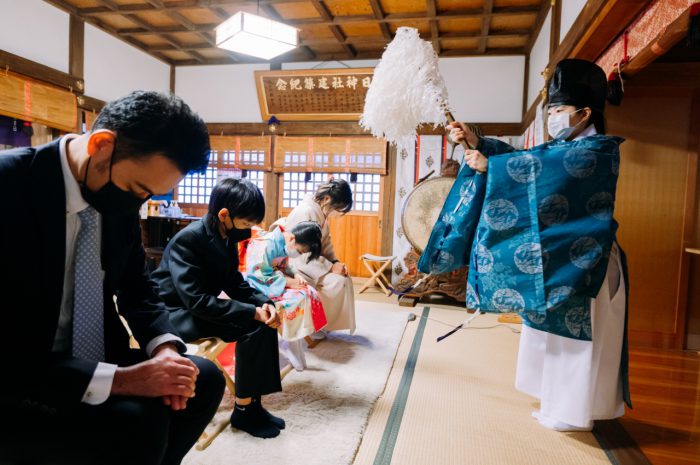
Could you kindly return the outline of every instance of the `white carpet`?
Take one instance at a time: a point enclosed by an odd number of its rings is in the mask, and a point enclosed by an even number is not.
[[[262,440],[227,427],[205,451],[192,450],[184,459],[184,465],[338,465],[351,464],[365,428],[369,414],[379,395],[383,392],[406,322],[406,314],[398,311],[398,306],[356,300],[357,331],[352,337],[345,332],[332,333],[328,339],[306,352],[308,369],[302,372],[291,371],[283,381],[284,392],[263,397],[263,405],[273,413],[285,419],[287,426],[277,438]],[[227,394],[213,422],[230,417],[233,402]]]

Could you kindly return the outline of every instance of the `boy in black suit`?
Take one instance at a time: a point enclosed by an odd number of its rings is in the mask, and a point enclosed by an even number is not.
[[[167,245],[158,269],[151,276],[158,283],[160,295],[170,310],[170,320],[186,341],[209,337],[218,337],[228,342],[236,341],[236,404],[231,419],[232,426],[257,437],[270,438],[278,436],[285,425],[284,420],[274,416],[262,407],[260,396],[281,390],[277,328],[281,323],[272,300],[249,285],[238,270],[238,242],[251,237],[251,227],[261,222],[265,214],[264,198],[259,189],[250,180],[223,179],[212,191],[208,214],[201,220],[191,224],[173,237]],[[230,299],[218,298],[223,290]]]
[[[3,381],[0,385],[0,409],[7,432],[0,432],[0,463],[179,464],[215,412],[224,390],[223,378],[213,364],[200,358],[183,356],[185,348],[144,270],[144,252],[141,242],[138,209],[151,195],[168,193],[188,172],[202,170],[207,166],[209,147],[206,125],[180,98],[152,92],[136,92],[108,104],[97,118],[92,131],[82,135],[70,134],[44,146],[0,152],[0,197],[6,200],[0,220],[0,255],[5,270],[0,285],[3,343],[15,351],[5,356]],[[142,349],[130,350],[128,334],[118,316],[114,302],[115,295],[120,312],[127,321]]]

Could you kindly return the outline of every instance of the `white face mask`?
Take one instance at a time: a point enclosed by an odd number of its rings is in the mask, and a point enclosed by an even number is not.
[[[583,122],[583,120],[575,125],[570,127],[570,116],[582,110],[580,109],[570,113],[562,112],[551,115],[548,116],[547,127],[549,135],[555,140],[564,139],[568,139],[575,130],[577,126]]]
[[[288,257],[293,259],[296,258],[300,257],[302,254],[296,249],[294,245],[287,245],[285,248]]]

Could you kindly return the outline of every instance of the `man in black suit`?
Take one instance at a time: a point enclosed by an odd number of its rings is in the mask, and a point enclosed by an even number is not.
[[[251,227],[261,222],[265,214],[264,196],[250,180],[223,179],[213,190],[210,197],[208,214],[201,220],[191,224],[173,237],[166,247],[159,267],[152,275],[161,296],[170,311],[171,321],[186,341],[207,337],[218,337],[228,342],[236,341],[236,403],[231,418],[231,425],[256,437],[271,438],[278,436],[285,425],[285,421],[271,414],[262,407],[260,396],[281,391],[277,329],[282,322],[272,300],[249,285],[238,270],[238,242],[251,237]],[[229,299],[219,298],[223,290]]]
[[[0,463],[103,464],[179,464],[215,412],[223,393],[224,379],[212,363],[200,358],[183,356],[185,348],[144,269],[144,251],[141,243],[138,208],[150,195],[167,193],[189,172],[206,168],[209,148],[207,129],[202,120],[179,98],[152,92],[136,92],[108,104],[97,118],[92,131],[83,135],[70,134],[44,146],[0,152],[0,196],[4,201],[0,225],[0,257],[4,270],[0,285],[0,304],[4,347],[10,351],[4,360],[0,396],[3,430],[0,434]],[[129,349],[129,337],[117,313],[114,299],[141,347],[140,351]]]

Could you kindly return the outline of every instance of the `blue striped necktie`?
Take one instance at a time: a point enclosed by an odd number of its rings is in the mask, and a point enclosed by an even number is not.
[[[103,275],[101,265],[99,242],[99,214],[93,207],[89,207],[78,213],[81,223],[76,242],[75,255],[75,273],[73,319],[73,342],[72,355],[77,358],[104,361],[104,313],[103,290]]]

